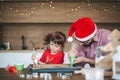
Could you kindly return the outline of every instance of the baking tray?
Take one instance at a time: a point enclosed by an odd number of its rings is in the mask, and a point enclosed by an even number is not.
[[[60,73],[58,72],[62,73],[66,73],[64,72],[68,73],[72,73],[76,70],[81,70],[81,67],[71,67],[70,64],[43,64],[36,66],[32,65],[30,69],[30,70],[33,74],[34,72],[41,73]]]

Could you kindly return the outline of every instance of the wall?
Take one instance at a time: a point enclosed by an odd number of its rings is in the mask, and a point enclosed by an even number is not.
[[[0,28],[0,44],[2,41],[2,25]]]
[[[32,44],[30,43],[31,39],[33,42],[38,42],[40,37],[42,37],[43,38],[46,34],[51,33],[57,31],[61,31],[65,33],[66,35],[67,36],[69,28],[71,24],[72,23],[33,23],[35,24],[27,23],[22,23],[24,24],[18,23],[14,23],[16,24],[2,24],[4,25],[3,30],[3,42],[5,42],[10,41],[11,45],[11,49],[16,50],[22,49],[21,48],[22,44],[21,35],[24,35],[25,37],[25,44],[27,47],[27,48],[32,50]],[[116,28],[120,30],[120,24],[110,23],[112,24],[108,23],[97,23],[97,26],[100,28],[106,28],[112,30]],[[70,46],[70,43],[69,45],[67,41],[65,48],[65,50],[69,50]]]
[[[20,2],[21,1],[16,2],[8,1],[9,2],[2,1],[0,4],[0,23],[69,23],[73,22],[79,18],[82,17],[86,17],[86,16],[91,18],[96,22],[101,23],[119,23],[120,21],[120,15],[119,17],[120,11],[120,1],[116,2],[117,1],[110,1],[98,2],[100,1],[92,2],[91,1],[85,2],[81,1],[77,2],[43,2],[36,1],[38,2],[24,2],[26,1]]]
[[[40,37],[44,37],[47,33],[49,33],[57,31],[63,31],[67,36],[70,25],[79,18],[84,17],[89,17],[93,19],[99,28],[107,28],[111,30],[112,30],[115,28],[119,29],[120,31],[120,15],[119,17],[120,11],[120,1],[116,2],[115,1],[101,2],[81,2],[83,1],[77,2],[52,2],[52,3],[48,1],[49,2],[24,2],[26,1],[20,2],[9,2],[2,1],[0,4],[0,29],[2,33],[2,35],[0,37],[2,36],[1,40],[4,42],[10,41],[11,45],[11,49],[16,50],[21,49],[22,43],[21,36],[24,35],[25,37],[25,44],[27,47],[27,49],[32,49],[32,45],[30,42],[31,39],[34,42],[38,42]],[[70,46],[71,45],[67,43],[65,47],[65,50],[69,50]],[[3,29],[1,28],[2,26],[3,28]]]
[[[2,24],[4,25],[3,30],[3,40],[4,38],[3,42],[5,42],[10,41],[11,45],[11,49],[21,49],[22,43],[21,35],[24,35],[25,37],[25,45],[29,48],[27,49],[32,49],[32,44],[30,43],[31,39],[33,42],[38,42],[41,36],[42,38],[49,33],[52,33],[56,31],[61,31],[65,33],[67,36],[67,34],[70,24],[64,24],[56,23],[52,23],[38,24],[40,23],[33,24],[29,23],[31,24],[22,23],[24,24],[18,23],[19,24],[15,23],[17,24]]]

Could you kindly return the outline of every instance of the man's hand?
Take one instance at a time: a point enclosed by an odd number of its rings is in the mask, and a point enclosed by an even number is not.
[[[85,62],[92,64],[95,64],[95,60],[84,57],[79,57],[75,59],[74,62],[74,63],[78,63]]]
[[[75,63],[77,63],[86,62],[86,58],[84,57],[79,57],[75,59],[74,62]]]
[[[76,56],[78,52],[77,51],[76,49],[72,48],[69,52],[69,56]]]

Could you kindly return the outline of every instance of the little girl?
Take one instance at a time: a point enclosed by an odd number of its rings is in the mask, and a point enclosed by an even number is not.
[[[49,43],[49,47],[45,50],[43,54],[39,60],[39,63],[42,64],[63,64],[64,60],[64,54],[63,50],[66,40],[66,35],[63,33],[58,31],[54,33],[52,33],[46,36],[45,41],[48,45]]]

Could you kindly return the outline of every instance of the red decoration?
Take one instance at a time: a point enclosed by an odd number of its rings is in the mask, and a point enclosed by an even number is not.
[[[9,66],[8,69],[9,72],[17,72],[16,68],[13,66]]]

